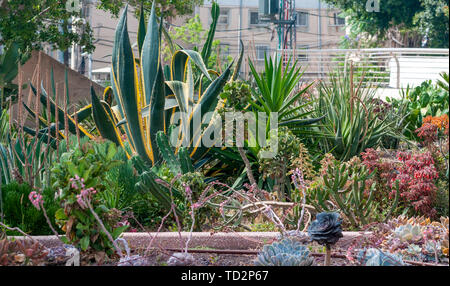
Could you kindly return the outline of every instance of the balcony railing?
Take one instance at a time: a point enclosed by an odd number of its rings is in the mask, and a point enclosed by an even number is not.
[[[319,49],[289,50],[279,50],[278,54],[284,57],[286,64],[288,58],[294,55],[298,60],[298,62],[304,72],[303,81],[308,82],[320,79],[326,81],[330,72],[342,72],[351,65],[358,74],[364,74],[364,82],[368,84],[377,84],[381,87],[402,88],[408,85],[412,86],[416,86],[425,80],[435,80],[439,78],[439,73],[444,72],[449,72],[449,49],[413,48],[375,48],[373,49]]]

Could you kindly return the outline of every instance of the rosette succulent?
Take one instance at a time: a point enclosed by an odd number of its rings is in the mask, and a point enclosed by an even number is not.
[[[402,241],[417,241],[421,239],[422,237],[422,230],[420,226],[418,225],[414,225],[408,224],[406,225],[402,225],[398,227],[394,230],[394,235]]]
[[[313,258],[309,256],[309,250],[303,245],[299,242],[289,238],[288,239],[284,239],[279,242],[275,242],[270,245],[265,245],[262,250],[258,255],[255,261],[255,266],[311,266],[313,262]]]
[[[368,248],[370,249],[361,250],[359,253],[357,258],[360,263],[365,266],[405,266],[401,255],[384,252],[376,248]]]
[[[311,223],[308,229],[308,234],[311,240],[320,243],[318,244],[329,246],[334,244],[343,236],[341,227],[342,221],[339,214],[334,212],[322,212],[317,215],[315,220]]]
[[[322,245],[326,246],[325,266],[329,266],[331,261],[331,245],[333,245],[343,236],[341,227],[342,221],[338,213],[332,212],[322,212],[317,215],[315,220],[311,223],[308,229],[308,234],[311,240],[317,242]]]

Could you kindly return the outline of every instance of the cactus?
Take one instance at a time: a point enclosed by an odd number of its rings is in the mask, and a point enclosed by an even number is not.
[[[365,166],[358,164],[352,165],[350,162],[341,164],[338,160],[333,160],[333,163],[329,165],[327,170],[323,177],[323,183],[309,192],[311,196],[308,202],[314,206],[317,211],[330,211],[334,210],[330,206],[330,202],[343,212],[353,226],[357,228],[360,224],[365,225],[369,222],[369,218],[376,206],[373,199],[375,188],[375,181],[367,189],[367,183],[373,176],[376,172],[370,172]],[[398,202],[399,193],[398,182],[397,183],[397,191],[396,196],[391,206],[386,219],[390,217]]]
[[[152,170],[144,172],[140,175],[140,181],[136,185],[137,189],[142,192],[147,192],[147,191],[151,192],[160,203],[168,210],[172,208],[172,201],[168,187],[158,183],[158,180],[162,181]],[[174,188],[172,188],[172,195],[176,196],[181,194]],[[181,216],[181,211],[177,208],[176,209],[177,215]]]
[[[156,138],[156,141],[162,157],[166,162],[168,166],[171,171],[175,176],[181,173],[181,168],[180,163],[176,157],[167,137],[162,131],[158,131]]]
[[[180,163],[181,172],[184,174],[191,172],[194,172],[194,168],[192,164],[191,158],[190,158],[186,148],[182,147],[179,150],[178,155],[178,159]]]
[[[403,266],[405,265],[403,261],[402,256],[394,254],[384,252],[378,249],[374,248],[368,248],[370,249],[360,251],[357,258],[360,263],[365,266]]]
[[[309,250],[299,242],[288,238],[289,239],[284,239],[279,242],[275,242],[270,245],[265,245],[255,261],[255,266],[311,266],[313,262],[313,258],[309,256]]]
[[[191,158],[190,158],[186,148],[181,147],[178,152],[178,157],[175,156],[174,151],[170,144],[166,134],[161,131],[159,131],[156,138],[158,147],[163,160],[165,160],[171,171],[174,176],[181,174],[185,174],[189,172],[194,172],[194,168],[192,164]]]

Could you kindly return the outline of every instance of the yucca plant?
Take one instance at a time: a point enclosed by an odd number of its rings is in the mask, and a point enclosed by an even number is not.
[[[270,120],[266,121],[265,139],[268,140],[271,138],[270,132],[273,127],[271,113],[276,113],[278,121],[277,127],[285,126],[294,132],[295,129],[295,135],[299,137],[311,131],[308,130],[299,130],[322,120],[325,115],[321,115],[316,118],[307,118],[312,113],[306,109],[313,103],[306,99],[306,94],[312,84],[301,86],[301,80],[304,73],[296,60],[291,65],[291,58],[284,67],[283,61],[281,56],[277,55],[279,57],[274,60],[268,56],[265,57],[265,68],[262,72],[258,72],[250,60],[249,64],[256,88],[252,89],[252,100],[249,101],[249,106],[245,107],[244,111],[254,112],[256,120],[256,126],[260,126],[260,117],[258,113],[263,113]],[[250,151],[248,154],[250,163],[255,170],[258,165],[258,155],[263,149],[263,142],[259,142],[256,138],[261,138],[261,134],[257,134],[252,130],[248,130],[248,136],[245,141],[246,148]],[[237,148],[233,147],[225,150],[215,148],[214,152],[221,161],[234,162],[239,162],[240,164],[229,164],[233,166],[242,166],[242,157],[239,153]],[[275,181],[268,177],[266,189],[270,190],[277,186]],[[278,130],[273,129],[271,134],[278,137]],[[279,182],[285,181],[284,178],[278,177]],[[239,169],[232,171],[239,172]]]
[[[259,74],[250,60],[249,65],[257,87],[253,94],[255,101],[250,103],[255,110],[264,112],[268,115],[272,112],[278,113],[278,118],[279,126],[284,126],[295,127],[309,125],[320,121],[324,116],[316,118],[306,118],[312,112],[305,112],[305,108],[313,103],[304,99],[301,95],[305,96],[313,82],[303,87],[299,87],[304,72],[298,65],[297,59],[291,64],[291,58],[289,58],[288,63],[284,66],[282,57],[278,55],[278,59],[274,60],[270,57],[265,57],[265,70]]]
[[[337,74],[330,74],[329,83],[321,82],[319,85],[319,94],[318,99],[314,106],[316,114],[328,114],[322,123],[323,124],[313,127],[317,134],[323,134],[317,139],[317,143],[324,152],[332,152],[335,157],[341,161],[345,161],[359,154],[368,148],[376,148],[381,142],[382,136],[387,135],[394,137],[399,137],[391,131],[392,122],[388,122],[380,119],[375,111],[378,105],[374,100],[376,92],[376,86],[362,87],[363,77],[358,81],[354,80],[352,72],[346,71],[345,75]]]
[[[440,73],[441,79],[437,80],[437,85],[447,91],[448,94],[449,90],[449,74],[445,72],[441,72],[443,73]]]
[[[0,143],[4,143],[7,142],[7,137],[9,130],[9,115],[7,109],[0,111]]]
[[[274,60],[270,57],[265,57],[265,68],[263,72],[259,73],[250,60],[249,64],[257,89],[254,89],[252,94],[254,101],[250,101],[251,109],[254,113],[264,112],[269,120],[266,126],[266,138],[269,138],[270,124],[270,113],[278,113],[278,126],[286,126],[293,130],[298,128],[316,123],[323,119],[323,115],[316,118],[306,118],[312,113],[305,109],[313,103],[301,97],[306,94],[312,83],[303,87],[299,87],[304,71],[302,71],[295,60],[291,66],[291,58],[288,62],[285,67],[281,56]],[[247,143],[253,147],[247,147],[255,157],[261,149],[261,143],[254,139],[258,136],[252,133]],[[297,133],[296,135],[302,135]]]
[[[44,166],[49,166],[55,158],[56,151],[48,148],[44,138],[31,138],[27,136],[18,136],[18,138],[12,140],[7,144],[0,144],[0,176],[3,182],[7,184],[17,180],[20,183],[25,182],[32,186],[42,187],[43,186],[48,186],[49,181]]]
[[[203,57],[208,54],[208,50],[201,54],[197,51],[185,49],[174,51],[170,65],[162,67],[160,46],[162,31],[162,18],[158,26],[154,4],[146,27],[142,11],[140,16],[138,35],[139,59],[135,59],[127,31],[127,7],[123,12],[116,30],[114,46],[112,56],[112,66],[111,77],[113,82],[112,89],[117,105],[113,106],[104,100],[99,100],[92,89],[92,97],[94,121],[102,137],[109,139],[119,145],[123,145],[122,134],[126,134],[131,148],[129,156],[137,153],[148,165],[153,165],[161,160],[160,155],[156,142],[156,135],[160,130],[167,134],[170,124],[174,123],[173,115],[177,111],[185,112],[180,121],[182,128],[189,127],[191,137],[196,134],[202,135],[202,126],[194,126],[193,119],[196,115],[215,110],[219,100],[219,93],[231,75],[231,65],[220,75],[216,72],[206,68]],[[200,140],[194,142],[191,138],[188,151],[190,157],[197,161],[209,150],[200,146]],[[179,134],[175,152],[177,153],[186,134]],[[211,83],[205,88],[203,78]],[[193,62],[199,73],[193,72]],[[235,73],[239,68],[239,63],[235,68]]]

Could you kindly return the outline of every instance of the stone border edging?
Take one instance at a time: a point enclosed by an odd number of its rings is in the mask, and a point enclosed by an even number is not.
[[[260,249],[264,244],[269,243],[278,237],[279,232],[231,232],[227,233],[221,232],[216,233],[202,232],[193,232],[188,248],[198,248],[200,247],[218,249]],[[154,236],[157,235],[153,243],[152,247],[173,248],[184,248],[185,242],[189,237],[189,232],[181,232],[182,244],[180,242],[180,236],[178,232],[162,232],[158,233],[154,232],[147,233],[141,232],[136,233],[128,232],[124,232],[121,237],[125,239],[131,248],[146,248]],[[40,242],[45,246],[50,248],[62,245],[62,242],[53,235],[47,236],[32,236],[32,238]],[[337,246],[345,246],[352,240],[360,236],[370,234],[370,232],[343,232],[344,237],[337,243]],[[13,238],[23,239],[23,236],[16,236]]]

